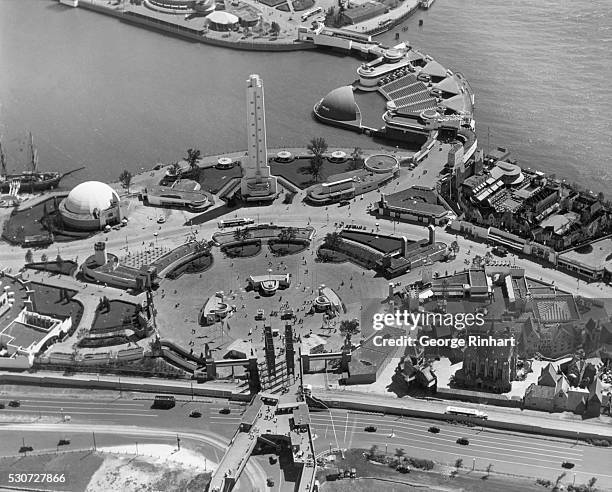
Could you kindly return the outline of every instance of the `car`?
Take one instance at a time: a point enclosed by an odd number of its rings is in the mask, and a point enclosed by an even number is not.
[[[226,415],[231,413],[231,409],[228,407],[224,407],[219,410],[219,413],[222,414]]]
[[[464,437],[457,439],[456,443],[462,445],[469,445],[469,440],[466,438],[462,438]]]
[[[432,426],[428,428],[428,432],[436,434],[440,432],[440,430],[439,428],[435,426]]]
[[[399,465],[396,467],[396,471],[400,472],[398,473],[404,473],[402,474],[408,473],[410,472],[410,468],[408,466],[404,465]]]
[[[350,201],[348,200],[343,200],[339,202],[339,207],[341,207],[345,206],[350,205]]]
[[[57,445],[58,447],[61,446],[65,446],[70,445],[70,440],[68,439],[63,438],[61,439],[60,439]]]
[[[350,473],[350,478],[355,478],[357,477],[357,473],[356,468],[351,468]]]
[[[274,456],[270,456],[269,459],[270,466],[271,465],[273,465],[277,463],[278,459]]]
[[[158,225],[159,224],[162,224],[166,222],[166,218],[164,216],[160,216],[157,220]]]
[[[15,408],[20,407],[21,404],[19,400],[11,400],[8,405],[9,405],[9,407]]]
[[[492,253],[497,256],[503,257],[507,256],[508,252],[505,247],[497,246],[493,248],[492,249]]]
[[[574,463],[568,461],[564,461],[562,464],[562,467],[567,469],[571,469],[575,466]]]
[[[378,429],[374,426],[369,425],[371,426],[366,426],[364,429],[365,432],[376,432],[377,430]]]
[[[195,418],[199,418],[203,415],[202,414],[200,411],[194,410],[189,414],[189,417]]]
[[[0,409],[4,409],[5,408],[5,404],[2,402],[0,402]]]

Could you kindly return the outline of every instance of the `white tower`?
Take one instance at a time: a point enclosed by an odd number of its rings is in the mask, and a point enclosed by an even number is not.
[[[247,127],[248,145],[247,156],[242,163],[241,194],[245,200],[273,200],[277,195],[277,177],[271,176],[268,161],[267,150],[265,116],[263,83],[259,75],[252,74],[247,81]]]

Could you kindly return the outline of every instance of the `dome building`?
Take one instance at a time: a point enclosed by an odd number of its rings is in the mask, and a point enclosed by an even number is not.
[[[356,103],[352,86],[344,86],[333,90],[324,97],[314,108],[315,114],[320,118],[326,120],[330,120],[338,122],[351,122],[357,120],[359,116],[359,109]]]
[[[106,226],[120,223],[121,219],[120,201],[117,192],[107,184],[96,181],[88,181],[75,186],[64,200],[60,203],[59,212],[65,226],[79,230],[101,230]]]

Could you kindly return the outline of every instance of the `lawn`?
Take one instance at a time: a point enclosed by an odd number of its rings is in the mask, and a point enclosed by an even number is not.
[[[46,235],[49,231],[42,225],[41,221],[46,213],[52,214],[55,210],[53,197],[41,202],[30,208],[13,212],[4,227],[2,236],[10,242],[13,243],[21,244],[26,236]],[[59,204],[62,199],[57,199],[55,203]]]
[[[227,182],[233,178],[237,178],[241,177],[241,166],[237,165],[229,169],[218,169],[214,167],[205,168],[200,170],[199,179],[202,189],[214,194],[216,194]]]
[[[317,472],[318,479],[323,482],[327,474],[335,473],[339,469],[347,469],[356,468],[358,480],[347,479],[325,482],[324,490],[336,492],[369,492],[373,490],[381,492],[400,492],[416,490],[467,490],[475,492],[517,492],[540,491],[545,489],[538,485],[532,480],[492,473],[488,477],[485,472],[479,471],[474,472],[462,468],[454,479],[449,477],[450,467],[442,468],[438,465],[431,471],[422,471],[410,466],[410,473],[403,474],[386,465],[372,463],[363,456],[365,449],[350,449],[345,454],[345,460],[341,459],[341,455],[336,455],[336,465],[325,469],[320,468]],[[411,457],[405,457],[408,462]],[[392,457],[390,452],[388,458]]]
[[[340,234],[342,237],[361,244],[364,244],[376,250],[386,254],[397,250],[401,248],[401,239],[399,238],[387,236],[382,236],[371,233],[352,231],[343,230]],[[415,241],[409,241],[409,244],[413,243]]]
[[[72,329],[75,330],[81,319],[83,312],[83,307],[80,302],[72,299],[77,293],[75,290],[63,289],[39,283],[30,283],[31,286],[35,292],[33,293],[36,311],[43,314],[64,319],[68,317],[72,317]]]
[[[134,323],[133,319],[139,310],[136,304],[113,300],[109,302],[110,307],[109,312],[97,310],[95,318],[91,328],[91,333],[111,333],[125,329],[131,329]]]
[[[272,173],[283,177],[301,189],[304,189],[317,183],[325,182],[329,176],[346,172],[352,170],[352,163],[350,159],[342,163],[333,163],[325,159],[321,168],[321,174],[315,183],[309,171],[310,157],[298,157],[290,163],[279,163],[273,160],[269,161]]]
[[[276,256],[283,256],[295,254],[306,250],[309,246],[308,242],[300,242],[294,241],[290,242],[270,241],[269,246],[270,251]]]

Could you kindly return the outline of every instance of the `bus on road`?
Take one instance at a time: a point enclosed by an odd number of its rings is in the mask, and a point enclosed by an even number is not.
[[[156,395],[153,404],[153,408],[168,409],[175,407],[175,397],[171,395]]]
[[[222,229],[228,227],[242,226],[252,224],[254,223],[254,220],[250,218],[236,218],[232,219],[228,219],[222,220],[218,222],[218,226]]]
[[[450,415],[454,415],[471,417],[480,418],[486,420],[489,416],[484,412],[479,410],[468,408],[462,407],[448,406],[444,414]]]

